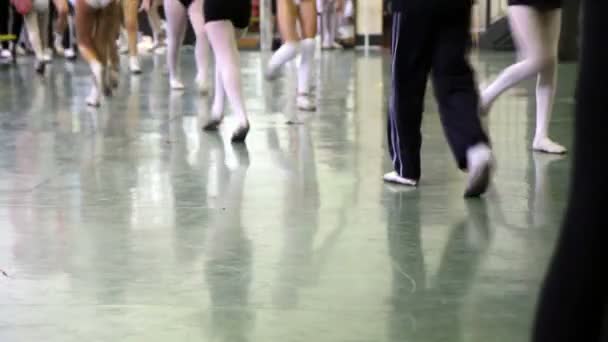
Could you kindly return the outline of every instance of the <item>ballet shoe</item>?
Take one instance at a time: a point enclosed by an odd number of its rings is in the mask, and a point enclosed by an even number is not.
[[[249,131],[250,127],[248,122],[244,125],[242,125],[237,128],[232,135],[231,140],[231,142],[236,143],[244,143]]]
[[[212,131],[217,131],[223,120],[223,116],[219,116],[221,117],[213,117],[211,118],[204,124],[202,129],[209,132]]]
[[[554,142],[547,137],[543,138],[535,139],[533,143],[532,150],[536,152],[550,154],[557,154],[559,155],[567,153],[567,149],[563,146]]]
[[[173,90],[184,90],[185,88],[184,84],[179,80],[177,79],[171,79],[170,82],[170,88]]]

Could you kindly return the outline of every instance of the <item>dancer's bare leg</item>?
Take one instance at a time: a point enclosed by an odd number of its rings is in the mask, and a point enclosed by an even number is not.
[[[86,101],[89,106],[99,106],[100,102],[100,94],[104,86],[103,77],[104,68],[100,58],[101,53],[97,49],[95,41],[95,31],[99,24],[99,14],[97,10],[88,5],[85,0],[76,0],[76,12],[75,17],[79,51],[84,60],[89,64],[93,77],[94,85]]]
[[[124,25],[127,32],[128,49],[129,57],[129,67],[132,73],[137,74],[141,73],[138,56],[138,48],[137,46],[138,42],[137,38],[138,32],[138,0],[122,0],[122,6]]]

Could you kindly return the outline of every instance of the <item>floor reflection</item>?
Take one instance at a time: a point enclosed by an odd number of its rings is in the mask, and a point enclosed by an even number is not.
[[[463,316],[462,309],[480,264],[489,246],[491,237],[485,201],[467,201],[467,218],[452,226],[437,272],[429,282],[420,231],[424,226],[420,216],[421,194],[416,191],[399,190],[389,196],[391,203],[388,210],[387,236],[392,264],[392,279],[391,312],[388,324],[389,341],[465,341],[461,319]]]

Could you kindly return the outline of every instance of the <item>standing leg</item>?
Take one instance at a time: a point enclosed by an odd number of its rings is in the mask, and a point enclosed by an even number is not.
[[[57,18],[55,22],[54,35],[54,47],[56,52],[61,55],[64,55],[65,53],[63,46],[63,42],[64,34],[68,24],[68,19],[69,9],[68,5],[67,0],[53,0],[57,15]]]
[[[388,147],[394,170],[384,176],[385,181],[411,186],[416,186],[421,175],[420,150],[422,142],[421,127],[425,93],[428,76],[431,67],[433,31],[430,21],[430,14],[425,11],[412,11],[406,15],[397,11],[393,16],[392,76],[392,88],[388,108]]]
[[[124,25],[126,29],[129,53],[129,67],[132,73],[137,74],[141,73],[141,69],[139,64],[137,43],[138,44],[138,0],[121,0],[123,7],[123,15]]]
[[[215,57],[215,67],[219,69],[223,86],[232,107],[238,118],[239,123],[237,130],[233,133],[232,142],[244,142],[249,130],[249,123],[244,101],[242,95],[239,54],[238,52],[234,26],[229,20],[218,21],[208,22],[205,26]]]
[[[219,68],[216,61],[215,72],[215,77],[214,96],[213,103],[211,109],[211,117],[208,121],[203,127],[203,130],[208,131],[212,131],[216,130],[221,123],[224,116],[225,94],[224,86],[222,81],[222,77]]]
[[[28,14],[24,16],[25,24],[29,39],[35,54],[36,60],[35,68],[36,72],[40,74],[44,74],[45,69],[44,62],[44,51],[42,47],[41,37],[38,14],[35,10],[31,10]]]
[[[317,33],[316,8],[316,2],[312,0],[302,0],[299,9],[299,19],[302,29],[301,29],[303,38],[300,43],[301,54],[300,63],[298,67],[298,95],[296,100],[298,108],[302,110],[314,111],[316,108],[314,101],[310,94],[311,90],[311,78],[314,61],[314,56],[316,48],[316,42],[315,38]]]
[[[540,71],[538,75],[536,90],[536,130],[532,148],[536,151],[559,154],[566,152],[566,148],[552,141],[549,137],[549,126],[553,107],[556,88],[557,78],[558,50],[561,26],[561,9],[541,14],[541,31],[543,46],[546,50],[544,54],[551,57]]]
[[[93,77],[93,87],[89,95],[86,100],[87,104],[91,106],[99,106],[100,94],[103,88],[103,66],[100,57],[100,53],[97,49],[95,41],[95,32],[98,25],[98,12],[87,4],[86,0],[77,0],[75,17],[79,51],[85,61],[89,64]]]
[[[108,52],[108,83],[111,88],[117,88],[119,84],[119,79],[120,59],[116,40],[119,34],[121,23],[120,17],[121,13],[121,7],[116,2],[112,2],[108,7],[106,17],[103,19],[108,23],[105,25],[107,28],[107,35],[105,39],[106,48]]]
[[[147,16],[149,24],[153,32],[154,44],[152,50],[154,50],[160,46],[164,45],[162,30],[162,22],[159,13],[159,8],[162,1],[158,0],[153,0],[149,10],[147,12]]]
[[[76,45],[76,30],[74,21],[74,17],[71,13],[68,17],[68,32],[69,30],[68,39],[68,49],[65,50],[64,54],[66,58],[72,60],[76,58],[76,54],[74,50],[74,46]]]
[[[45,11],[39,12],[38,19],[39,24],[38,26],[40,30],[40,36],[41,46],[43,53],[43,59],[45,62],[49,62],[53,59],[49,50],[48,51],[49,43],[49,32],[50,12],[50,8]]]
[[[294,59],[298,55],[299,41],[299,37],[296,28],[296,7],[292,0],[278,0],[277,3],[279,30],[284,43],[272,56],[265,71],[265,77],[269,80],[276,78],[281,67],[288,62]]]
[[[541,23],[539,11],[529,6],[509,6],[509,20],[513,36],[522,60],[506,68],[491,85],[484,89],[481,95],[481,105],[482,113],[485,114],[489,112],[491,106],[498,96],[508,89],[514,86],[524,80],[533,77],[549,63],[551,63],[551,56],[547,55],[545,49],[543,48]]]
[[[167,26],[167,44],[167,61],[169,72],[171,89],[178,90],[184,89],[184,85],[179,78],[179,69],[178,65],[180,56],[179,51],[181,47],[185,33],[186,27],[186,9],[180,1],[176,0],[164,0],[164,4]]]
[[[207,94],[208,92],[207,82],[208,66],[208,59],[209,45],[205,29],[205,25],[203,13],[203,0],[195,0],[188,8],[189,17],[196,36],[196,40],[195,53],[197,69],[196,83],[198,89],[201,94]]]
[[[432,76],[442,122],[450,146],[460,169],[469,171],[469,183],[465,192],[466,197],[476,197],[485,192],[490,182],[492,157],[487,137],[482,128],[478,112],[478,96],[473,71],[468,60],[469,47],[472,43],[470,33],[471,10],[470,6],[461,6],[461,8],[452,8],[439,17],[440,27],[433,57]]]

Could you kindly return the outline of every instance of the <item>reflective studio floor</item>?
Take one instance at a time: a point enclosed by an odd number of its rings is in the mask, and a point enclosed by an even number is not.
[[[0,267],[8,276],[0,276],[0,341],[369,341],[526,342],[539,287],[555,241],[566,199],[571,158],[532,154],[529,148],[534,127],[533,81],[506,94],[497,104],[489,123],[499,165],[494,186],[484,200],[463,200],[464,177],[456,168],[442,134],[434,100],[428,95],[424,126],[423,177],[419,190],[403,190],[383,184],[381,177],[390,168],[385,150],[385,102],[388,92],[388,58],[380,53],[325,52],[318,58],[318,112],[300,114],[294,111],[295,80],[287,73],[275,84],[266,83],[259,74],[265,57],[256,52],[243,52],[244,87],[253,126],[245,148],[224,143],[228,132],[220,137],[200,132],[201,120],[206,117],[211,100],[197,95],[193,88],[180,93],[170,92],[162,56],[143,58],[143,76],[123,75],[120,93],[96,111],[83,104],[90,85],[85,66],[56,60],[44,82],[35,76],[30,60],[23,59],[17,69],[0,65]],[[572,147],[574,65],[562,65],[552,130],[554,139]],[[511,54],[486,53],[472,57],[482,83],[493,77],[514,58]],[[191,53],[184,53],[182,72],[185,83],[193,86],[194,64]],[[296,114],[299,125],[286,125]]]

